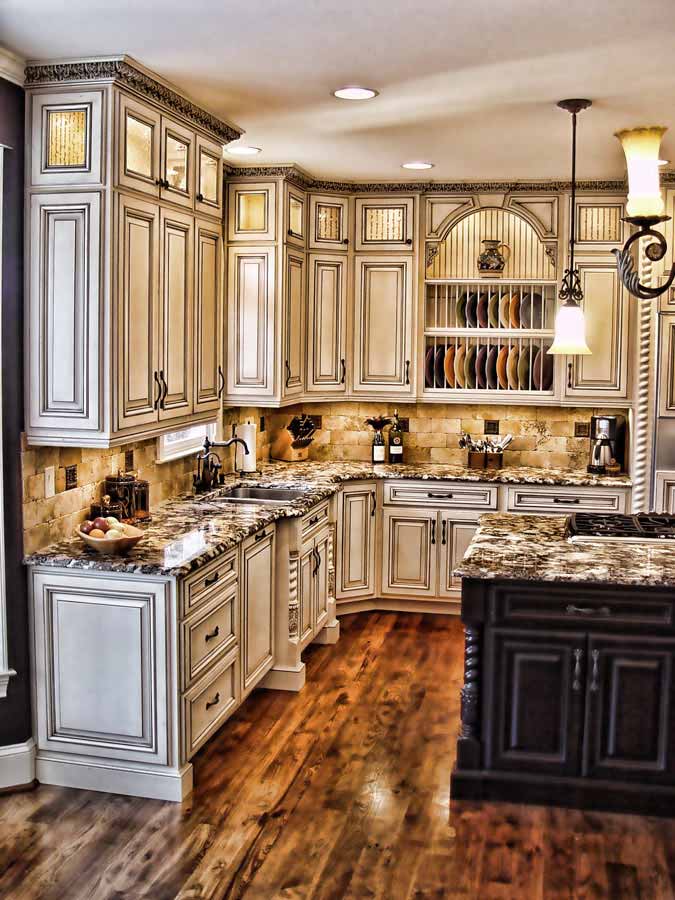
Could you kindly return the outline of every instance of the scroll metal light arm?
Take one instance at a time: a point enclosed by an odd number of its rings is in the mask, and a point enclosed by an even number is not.
[[[631,250],[634,244],[644,237],[651,237],[655,239],[644,248],[645,256],[652,262],[659,262],[665,256],[667,249],[667,242],[663,234],[654,229],[655,224],[670,220],[669,216],[657,217],[627,217],[623,220],[639,227],[637,231],[629,237],[621,250],[615,249],[611,252],[615,255],[617,262],[617,269],[622,282],[628,291],[634,296],[640,299],[654,299],[669,290],[675,281],[675,262],[672,266],[666,282],[657,287],[652,287],[642,284],[639,278],[639,274],[636,270]]]

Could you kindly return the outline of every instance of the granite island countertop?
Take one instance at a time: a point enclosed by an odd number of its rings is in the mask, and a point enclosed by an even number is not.
[[[248,536],[276,520],[303,515],[316,503],[334,494],[344,482],[368,479],[412,479],[568,486],[604,486],[631,487],[628,475],[609,478],[590,475],[584,471],[513,466],[497,470],[478,470],[456,465],[392,465],[351,462],[308,462],[304,463],[262,463],[260,472],[252,476],[227,475],[223,488],[202,496],[187,495],[167,501],[152,508],[152,523],[141,527],[145,533],[139,544],[126,556],[104,556],[92,551],[76,535],[28,555],[25,564],[124,573],[181,577],[243,541]],[[239,484],[277,486],[301,486],[307,490],[303,498],[282,506],[218,503],[218,495]]]
[[[542,516],[507,513],[486,513],[480,517],[479,526],[462,561],[453,573],[460,577],[487,580],[521,580],[543,582],[597,583],[640,586],[675,587],[675,549],[668,546],[611,542],[594,542],[572,543],[566,537],[567,516]]]

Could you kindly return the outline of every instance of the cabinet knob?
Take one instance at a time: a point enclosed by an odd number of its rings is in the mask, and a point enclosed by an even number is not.
[[[405,243],[410,246],[414,243],[413,242],[412,238],[407,238]]]
[[[197,201],[202,202],[204,199],[204,197],[202,193],[201,192],[196,195],[196,197]]]
[[[344,245],[348,245],[349,244],[349,240],[348,238],[344,238],[342,242]]]

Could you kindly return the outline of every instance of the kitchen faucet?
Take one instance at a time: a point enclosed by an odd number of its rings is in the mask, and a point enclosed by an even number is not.
[[[222,463],[219,456],[212,448],[216,447],[223,448],[238,444],[242,445],[245,456],[249,454],[249,448],[244,440],[235,436],[226,441],[211,441],[207,435],[202,450],[197,455],[197,473],[193,475],[193,485],[196,493],[204,493],[216,487],[219,480],[224,476],[218,474],[222,468]]]

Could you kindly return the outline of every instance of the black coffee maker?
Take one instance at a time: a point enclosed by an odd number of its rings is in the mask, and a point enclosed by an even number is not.
[[[590,429],[590,456],[587,468],[589,473],[598,474],[606,474],[608,466],[619,465],[623,472],[625,457],[625,417],[618,415],[591,416]]]

